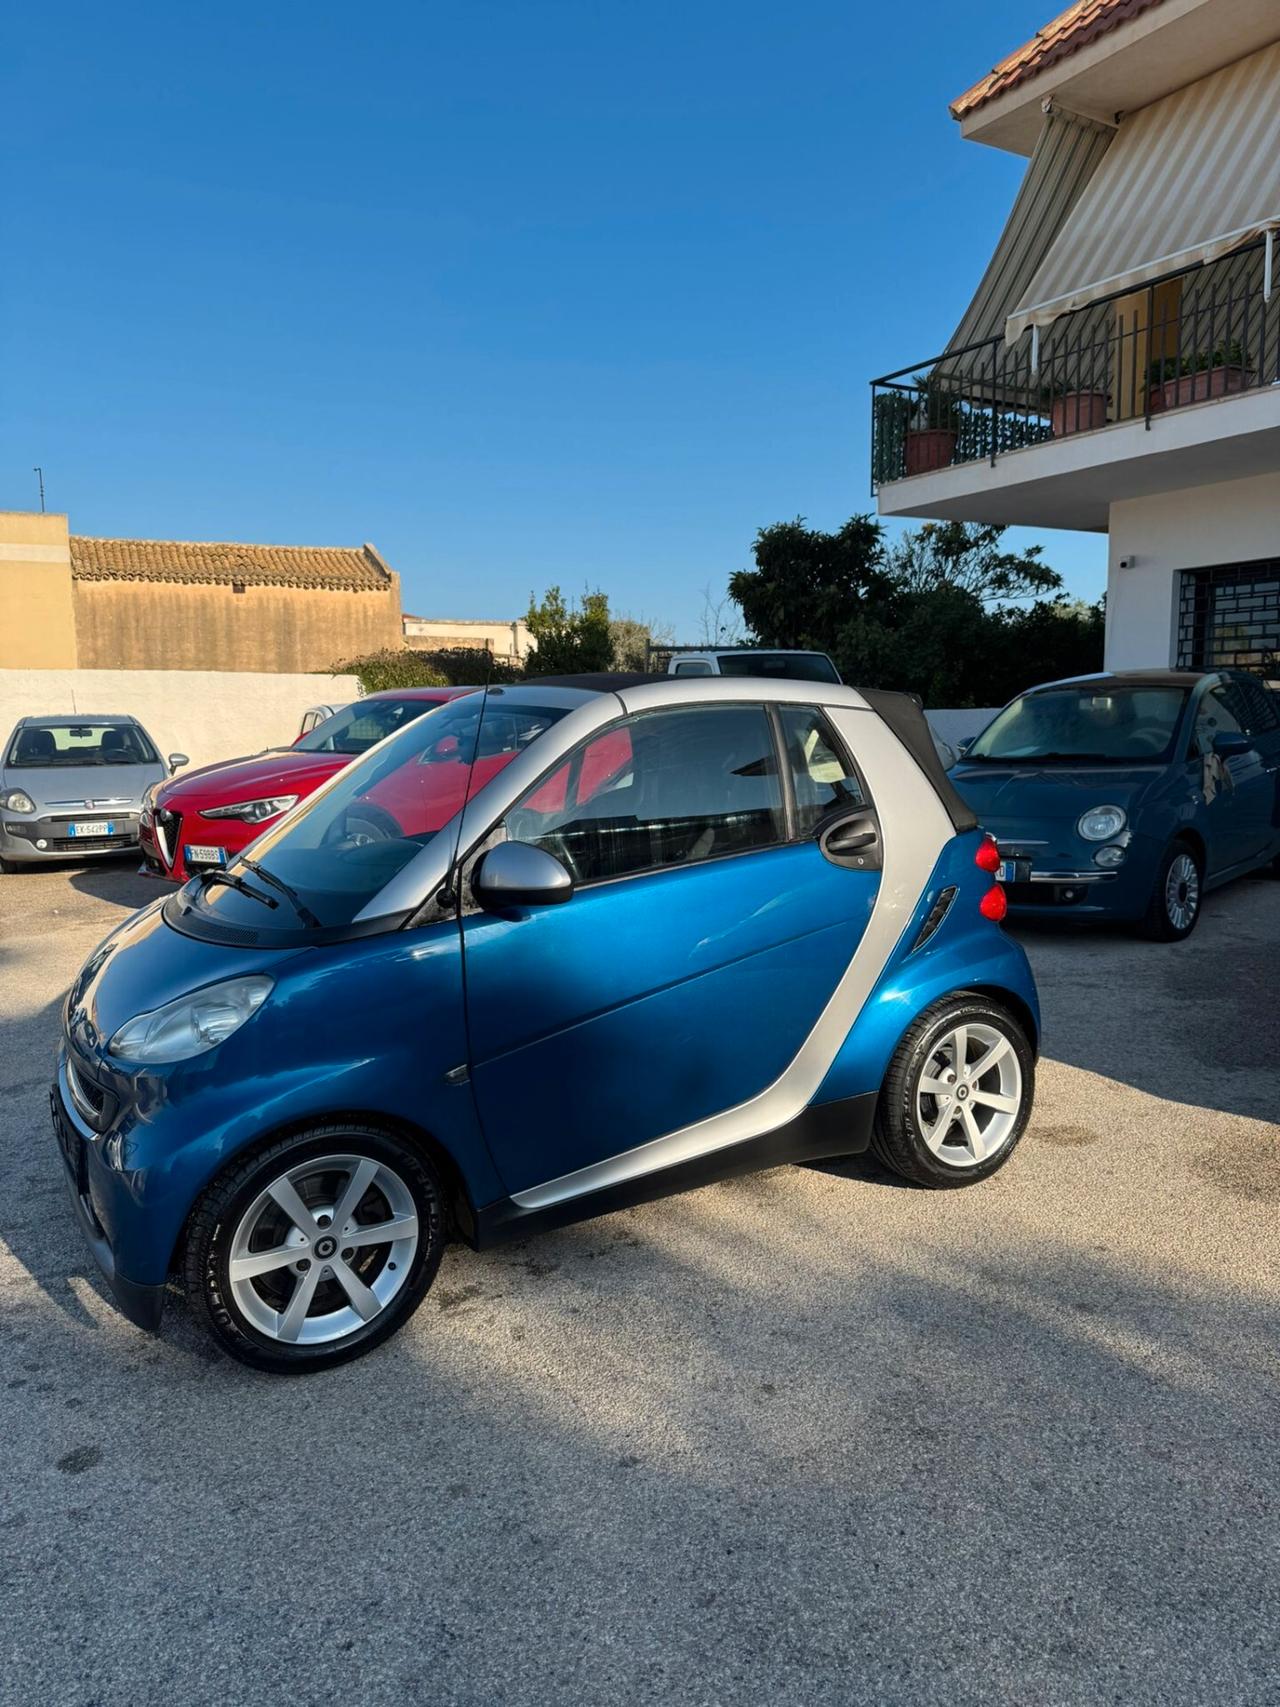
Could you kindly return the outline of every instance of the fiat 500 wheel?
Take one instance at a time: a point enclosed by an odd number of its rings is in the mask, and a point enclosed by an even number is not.
[[[1154,941],[1177,941],[1188,937],[1198,921],[1203,890],[1203,871],[1197,854],[1187,842],[1173,841],[1166,850],[1159,866],[1147,913],[1140,926],[1141,934]]]
[[[962,1186],[990,1176],[1008,1159],[1024,1130],[1031,1110],[1034,1087],[1034,1055],[1029,1041],[1014,1015],[995,1002],[962,993],[934,1004],[921,1015],[898,1046],[883,1086],[873,1137],[873,1148],[882,1161],[901,1176],[916,1183],[936,1187]]]
[[[421,1301],[437,1270],[443,1246],[443,1214],[439,1183],[429,1163],[412,1144],[378,1130],[336,1126],[315,1128],[276,1143],[224,1171],[204,1193],[192,1214],[186,1253],[187,1296],[225,1352],[254,1368],[298,1374],[333,1366],[372,1349],[400,1327]]]

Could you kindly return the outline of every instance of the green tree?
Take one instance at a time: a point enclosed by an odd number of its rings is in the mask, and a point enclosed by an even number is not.
[[[567,603],[558,585],[548,589],[540,603],[532,593],[526,620],[537,649],[527,665],[530,674],[539,675],[575,674],[610,670],[613,654],[607,595],[598,590],[584,593],[581,605]]]
[[[1001,546],[1003,527],[947,521],[927,523],[917,530],[905,532],[887,553],[887,569],[899,587],[910,593],[926,593],[942,588],[956,588],[971,593],[984,603],[1005,603],[1060,592],[1063,578],[1042,561],[1042,546],[1034,545],[1021,552],[1003,551]]]
[[[644,672],[655,667],[651,660],[651,647],[670,647],[674,640],[674,631],[668,624],[652,624],[641,618],[623,616],[609,619],[612,665],[613,670]]]
[[[369,693],[391,688],[446,685],[447,677],[435,664],[429,655],[407,647],[381,649],[358,657],[337,662],[328,667],[328,674],[353,674],[360,681],[363,691]]]
[[[732,575],[729,588],[760,645],[826,650],[850,683],[915,693],[933,707],[1000,704],[1036,682],[1102,667],[1102,608],[1072,604],[1060,595],[1061,577],[1041,560],[1040,547],[1012,553],[1002,548],[1003,529],[956,523],[928,524],[887,547],[880,523],[866,515],[855,517],[835,534],[811,529],[800,519],[760,530],[754,545],[755,567]]]

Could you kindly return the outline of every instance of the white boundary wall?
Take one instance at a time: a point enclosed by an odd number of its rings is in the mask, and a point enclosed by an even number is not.
[[[5,742],[20,716],[126,714],[137,717],[155,741],[163,758],[173,751],[188,754],[193,767],[290,744],[297,735],[303,711],[319,703],[340,707],[361,696],[361,689],[355,676],[244,672],[0,669],[0,740]]]

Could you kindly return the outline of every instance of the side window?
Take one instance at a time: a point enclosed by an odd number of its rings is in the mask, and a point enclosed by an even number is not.
[[[1246,727],[1251,734],[1272,734],[1280,724],[1274,704],[1275,696],[1269,693],[1260,680],[1241,677],[1232,684],[1242,706]]]
[[[1197,753],[1202,756],[1211,752],[1214,736],[1220,733],[1242,733],[1243,729],[1228,689],[1220,684],[1210,689],[1203,697],[1196,718],[1194,740]]]
[[[676,676],[689,677],[707,677],[713,674],[712,666],[708,661],[702,660],[677,662],[673,672]]]
[[[820,821],[836,808],[862,806],[865,802],[862,788],[850,765],[841,755],[839,745],[825,717],[817,709],[783,705],[780,709],[785,745],[795,790],[798,833],[802,836],[810,835]]]
[[[625,719],[584,744],[507,813],[506,828],[509,838],[534,843],[557,855],[583,884],[780,844],[786,837],[785,814],[770,722],[762,706],[717,705],[653,712]]]

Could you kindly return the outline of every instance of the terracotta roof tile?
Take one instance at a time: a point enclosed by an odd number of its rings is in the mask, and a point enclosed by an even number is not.
[[[71,536],[70,541],[72,576],[78,580],[108,580],[277,586],[361,592],[389,590],[393,575],[373,547],[302,547],[213,542],[162,541]]]
[[[1163,0],[1078,0],[1002,62],[950,106],[952,116],[959,120],[986,102],[1028,80],[1122,24],[1161,4]]]

